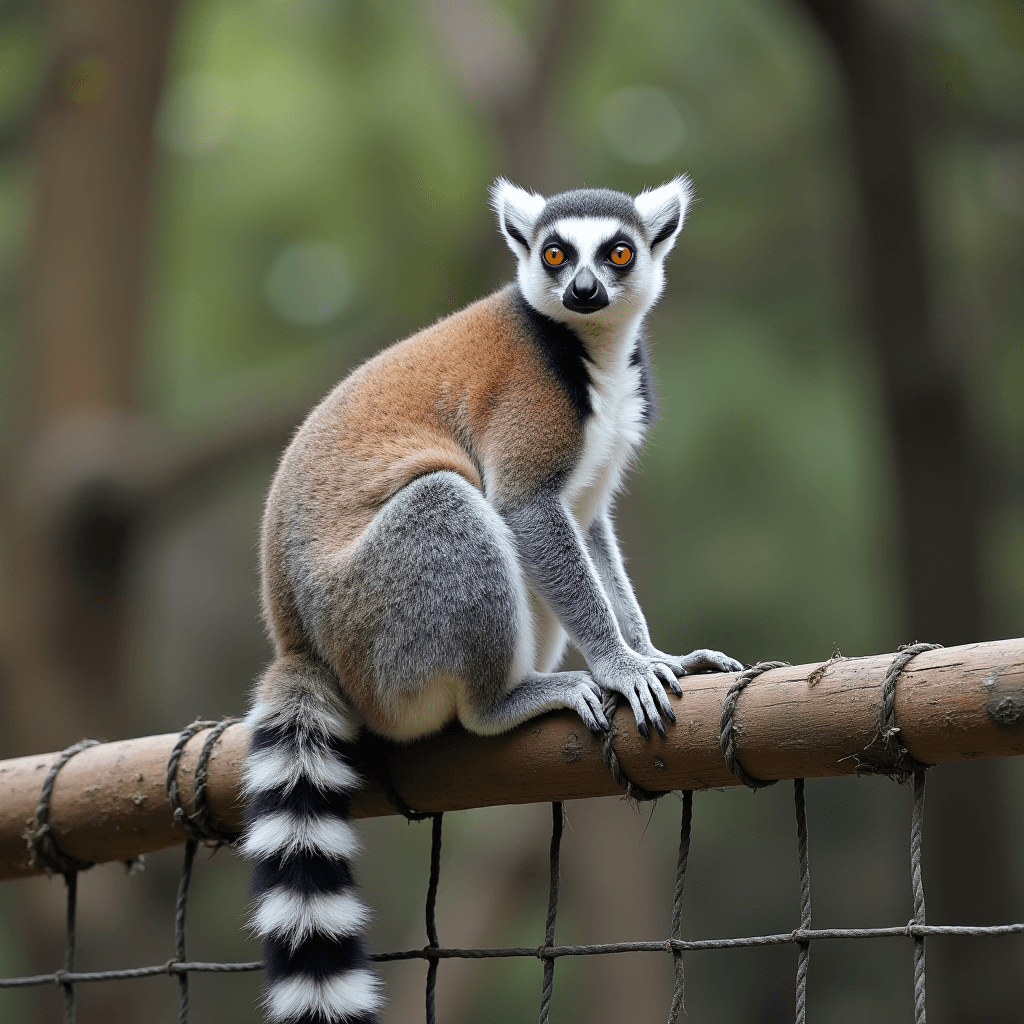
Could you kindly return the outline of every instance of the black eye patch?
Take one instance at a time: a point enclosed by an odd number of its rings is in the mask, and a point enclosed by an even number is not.
[[[550,235],[539,249],[541,256],[541,263],[545,270],[555,276],[567,267],[577,262],[578,254],[574,246],[563,242],[558,236]],[[555,252],[563,258],[559,259]]]
[[[634,267],[636,260],[635,255],[638,250],[635,242],[630,234],[621,231],[606,239],[597,249],[598,258],[602,259],[606,265],[619,274],[627,273]],[[616,263],[612,256],[613,252],[619,247],[626,247],[631,255],[625,263]]]

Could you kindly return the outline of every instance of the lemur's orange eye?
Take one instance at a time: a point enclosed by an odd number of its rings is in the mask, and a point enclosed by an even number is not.
[[[560,247],[552,245],[546,248],[544,252],[544,260],[549,266],[556,267],[564,263],[566,258],[564,251]]]
[[[609,254],[609,258],[614,265],[619,266],[624,266],[630,263],[633,257],[633,253],[630,247],[623,244],[620,244],[613,247]]]

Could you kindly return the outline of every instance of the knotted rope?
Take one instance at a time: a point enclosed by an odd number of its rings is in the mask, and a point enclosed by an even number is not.
[[[655,791],[649,790],[632,781],[623,769],[613,745],[614,738],[613,719],[621,703],[620,695],[613,691],[605,691],[602,703],[605,716],[609,723],[609,729],[600,736],[602,760],[614,780],[624,791],[627,799],[639,802],[656,800],[666,795],[668,791]]]
[[[50,806],[55,780],[61,769],[77,754],[90,747],[98,745],[99,741],[92,739],[83,739],[63,750],[46,773],[31,824],[24,834],[28,848],[31,867],[43,866],[49,874],[58,873],[66,876],[93,866],[93,862],[80,860],[61,851],[56,843],[50,823]]]
[[[178,888],[175,913],[175,959],[167,963],[169,974],[175,965],[186,961],[185,929],[188,895],[194,860],[200,842],[218,848],[223,845],[232,845],[239,839],[241,833],[226,830],[213,821],[208,799],[209,762],[214,746],[226,729],[243,720],[240,718],[228,718],[220,721],[196,720],[181,731],[168,759],[166,779],[167,798],[173,812],[174,821],[184,829],[189,837],[185,845],[184,860]],[[179,765],[187,743],[204,728],[212,730],[205,739],[193,771],[193,809],[190,814],[185,810],[177,778]],[[177,974],[179,985],[179,1024],[187,1024],[189,1007],[189,976],[186,971]]]
[[[723,703],[720,719],[720,745],[723,756],[729,769],[744,785],[754,790],[774,785],[776,780],[765,781],[754,778],[747,773],[738,760],[737,753],[736,733],[740,731],[735,722],[735,713],[739,698],[742,693],[757,676],[774,669],[784,667],[790,667],[790,663],[783,661],[759,662],[745,669],[730,688]]]
[[[93,862],[83,861],[61,851],[55,840],[50,822],[51,802],[55,780],[61,769],[77,754],[86,749],[98,745],[99,741],[92,739],[82,739],[64,750],[49,768],[43,782],[31,825],[24,834],[29,852],[30,866],[43,865],[48,875],[59,873],[63,875],[66,888],[66,920],[64,968],[56,973],[55,980],[62,986],[64,1006],[63,1018],[64,1024],[76,1024],[76,999],[74,985],[67,976],[73,973],[76,953],[77,878],[78,872],[93,867]]]

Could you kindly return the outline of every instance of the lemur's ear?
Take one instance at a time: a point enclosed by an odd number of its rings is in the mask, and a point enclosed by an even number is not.
[[[520,188],[503,178],[497,178],[490,190],[491,203],[497,215],[498,225],[513,253],[520,259],[528,258],[530,252],[529,243],[533,228],[545,205],[546,201],[544,197]]]
[[[635,205],[647,228],[651,244],[652,255],[659,257],[666,255],[674,245],[683,225],[688,207],[692,199],[694,189],[691,180],[683,175],[657,188],[646,190],[634,199]]]

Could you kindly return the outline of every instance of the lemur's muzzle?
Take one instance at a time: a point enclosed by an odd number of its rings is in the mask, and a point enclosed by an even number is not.
[[[570,310],[582,313],[590,313],[606,307],[609,303],[608,295],[604,286],[595,276],[589,268],[583,268],[575,277],[566,289],[562,297],[563,305]]]

